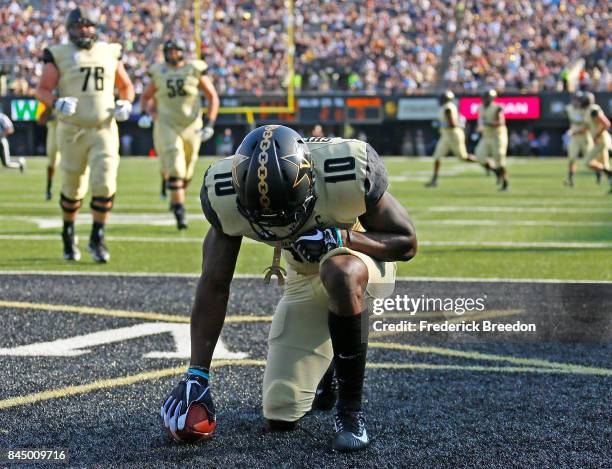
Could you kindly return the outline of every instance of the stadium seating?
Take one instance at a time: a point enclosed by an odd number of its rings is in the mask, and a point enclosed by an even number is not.
[[[598,91],[612,90],[612,41],[608,33],[610,14],[607,2],[595,0],[511,0],[420,0],[409,2],[398,0],[357,1],[295,0],[296,88],[302,91],[325,92],[332,90],[346,90],[369,93],[419,93],[437,86],[448,86],[459,92],[480,90],[485,86],[494,86],[498,89],[536,91],[561,90],[569,75],[576,72],[583,85]],[[284,0],[223,0],[201,2],[202,53],[210,66],[219,92],[223,94],[268,92],[286,90],[286,10]],[[12,1],[0,5],[0,73],[6,76],[8,90],[19,95],[30,95],[41,72],[40,55],[46,45],[65,40],[64,17],[76,3],[64,0]],[[100,8],[102,37],[124,44],[124,61],[139,93],[147,81],[146,70],[151,62],[160,59],[157,46],[164,36],[184,36],[194,51],[192,2],[184,0],[174,0],[169,2],[106,2]]]

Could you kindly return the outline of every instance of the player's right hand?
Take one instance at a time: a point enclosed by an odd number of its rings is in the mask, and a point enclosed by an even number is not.
[[[199,403],[205,407],[209,417],[209,421],[214,422],[216,419],[215,410],[209,385],[208,380],[195,374],[188,373],[173,389],[166,399],[161,408],[160,414],[164,421],[164,426],[167,427],[176,439],[180,439],[176,434],[176,430],[184,430],[188,410],[193,403]]]
[[[70,116],[75,114],[78,102],[78,98],[74,97],[64,97],[62,98],[58,98],[55,102],[54,106],[56,110],[57,110],[62,114],[66,116]]]
[[[150,128],[152,124],[152,117],[147,114],[142,114],[139,119],[138,122],[138,126],[141,128]]]

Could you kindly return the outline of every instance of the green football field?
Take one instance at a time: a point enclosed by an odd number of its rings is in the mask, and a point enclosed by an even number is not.
[[[415,222],[420,246],[417,257],[410,262],[398,264],[398,275],[406,277],[429,277],[612,280],[612,195],[607,194],[607,183],[596,185],[594,176],[580,165],[576,187],[572,189],[562,186],[567,164],[565,159],[510,159],[511,190],[507,193],[498,193],[492,176],[486,177],[482,168],[448,159],[444,162],[438,189],[425,189],[424,184],[431,175],[431,159],[386,158],[386,162],[391,178],[391,191],[407,209]],[[188,198],[187,207],[190,226],[186,232],[177,232],[167,202],[159,200],[159,181],[157,160],[148,158],[123,158],[120,169],[119,189],[107,236],[112,258],[108,265],[95,265],[85,251],[91,220],[88,208],[81,211],[77,230],[84,258],[77,264],[63,261],[60,237],[59,176],[55,182],[54,201],[44,201],[46,161],[40,158],[28,158],[28,171],[24,174],[0,168],[0,270],[114,272],[199,273],[201,259],[201,243],[208,227],[200,209],[198,195],[203,172],[213,159],[201,159]],[[272,251],[267,246],[245,241],[238,262],[238,273],[259,275],[270,263]]]

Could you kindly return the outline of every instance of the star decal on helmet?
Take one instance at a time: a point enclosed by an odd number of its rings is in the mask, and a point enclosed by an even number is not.
[[[309,184],[310,182],[310,177],[307,171],[302,170],[311,168],[311,163],[299,153],[287,155],[280,158],[286,161],[297,167],[296,176],[293,185],[294,188],[297,187],[305,178]]]

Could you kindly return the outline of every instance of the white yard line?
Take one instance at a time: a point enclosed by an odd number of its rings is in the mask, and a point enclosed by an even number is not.
[[[506,206],[434,206],[426,209],[426,211],[433,212],[483,212],[487,213],[492,212],[503,212],[512,213],[516,212],[539,213],[605,213],[609,214],[612,220],[612,207],[605,208],[577,207],[546,207],[548,206],[534,207]]]
[[[612,221],[563,221],[541,220],[502,220],[468,219],[421,220],[416,219],[417,225],[437,225],[470,226],[551,226],[555,227],[566,226],[570,227],[595,226],[612,226]],[[176,223],[172,214],[163,212],[143,213],[115,213],[112,217],[112,225],[165,226],[172,226]],[[59,228],[63,225],[59,216],[33,216],[11,215],[0,215],[0,220],[9,221],[17,221],[34,224],[41,229]],[[187,214],[187,220],[204,223],[206,219],[198,212]],[[77,216],[77,222],[88,224],[91,220],[91,214],[84,213]]]
[[[418,244],[422,246],[445,247],[482,247],[539,248],[576,249],[607,249],[612,248],[612,242],[566,242],[562,241],[540,242],[489,241],[423,241]],[[186,237],[178,236],[174,237],[134,236],[107,236],[106,239],[110,241],[127,242],[152,243],[202,243],[203,237]],[[41,241],[59,241],[59,235],[44,234],[46,235],[0,235],[0,240]],[[259,244],[259,242],[248,238],[244,238],[242,243],[251,244]]]
[[[158,272],[97,272],[75,271],[46,271],[42,270],[18,271],[0,271],[0,276],[31,275],[54,276],[86,276],[109,277],[133,277],[156,278],[190,278],[195,279],[199,278],[199,274],[168,273]],[[583,284],[608,284],[612,285],[612,281],[602,280],[548,279],[513,279],[477,277],[396,277],[398,281],[444,282],[471,283],[477,282],[494,283],[538,283],[549,284],[553,283],[568,284],[572,283]],[[243,274],[235,274],[233,278],[255,279],[263,279],[263,275]]]

